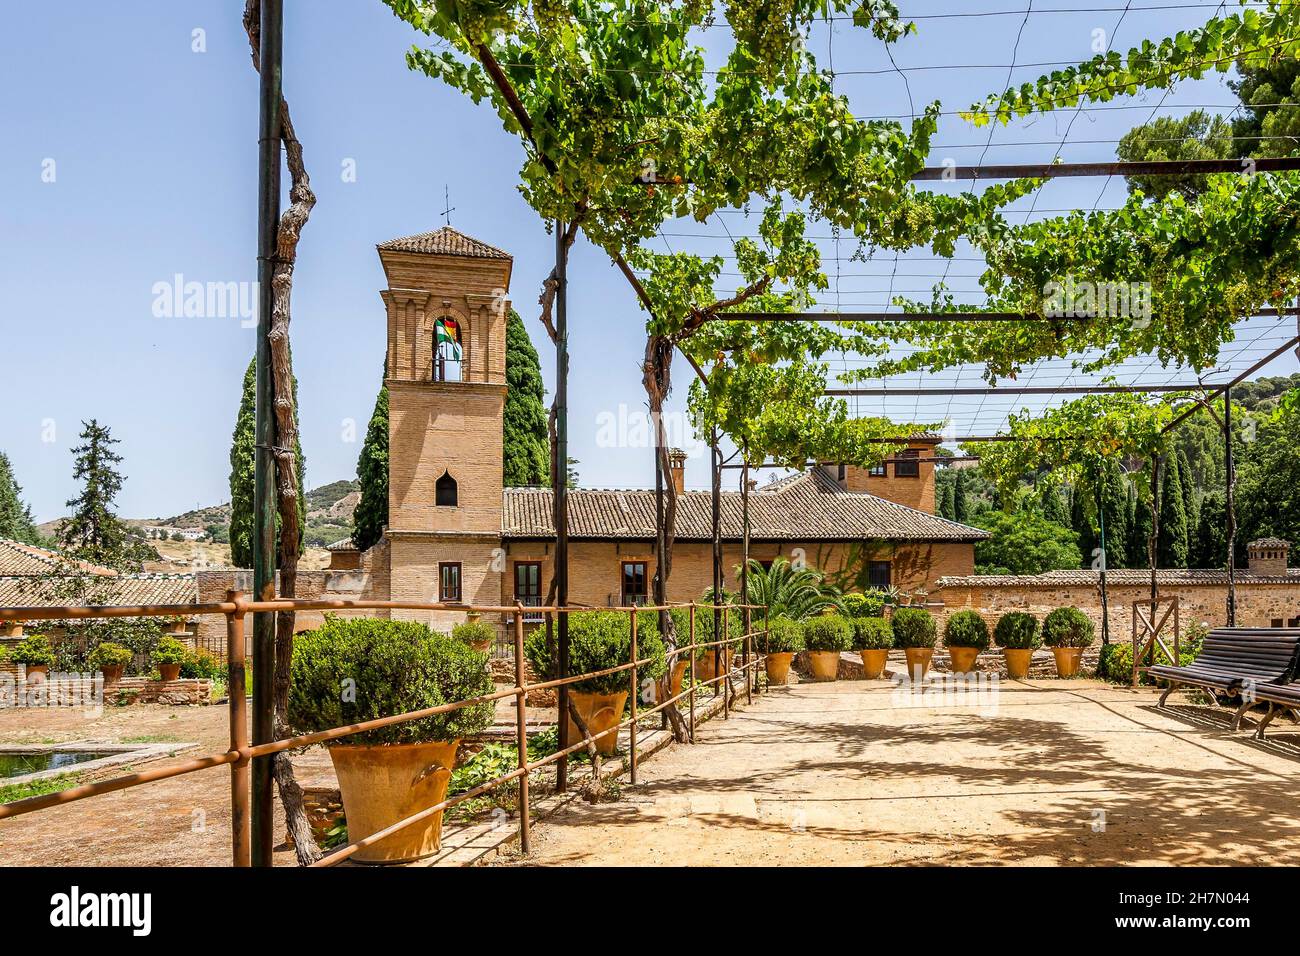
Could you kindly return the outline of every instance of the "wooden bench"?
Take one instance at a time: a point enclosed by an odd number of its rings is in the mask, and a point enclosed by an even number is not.
[[[1286,684],[1275,684],[1257,685],[1251,689],[1255,701],[1268,703],[1269,709],[1253,735],[1259,739],[1263,739],[1265,729],[1278,713],[1289,710],[1300,714],[1300,683],[1290,683]]]
[[[1295,672],[1297,654],[1300,649],[1300,628],[1218,628],[1210,632],[1198,657],[1188,666],[1156,665],[1144,668],[1150,676],[1170,682],[1157,706],[1164,706],[1169,695],[1180,686],[1192,686],[1207,689],[1241,701],[1234,715],[1233,730],[1238,729],[1246,712],[1258,702],[1260,687],[1287,684]],[[1243,695],[1243,686],[1251,690]]]

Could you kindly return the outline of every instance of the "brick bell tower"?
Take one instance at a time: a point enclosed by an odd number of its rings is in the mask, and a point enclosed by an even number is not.
[[[446,227],[433,232],[391,240],[376,246],[389,286],[381,294],[387,310],[387,385],[389,396],[389,591],[392,600],[455,601],[467,604],[500,603],[500,562],[493,560],[501,541],[503,476],[503,416],[506,393],[505,352],[512,257],[503,251]],[[443,627],[464,619],[464,614],[433,612],[433,626]],[[394,612],[393,617],[428,620],[430,612]]]

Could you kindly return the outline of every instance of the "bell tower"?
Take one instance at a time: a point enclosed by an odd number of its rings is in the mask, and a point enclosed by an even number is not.
[[[381,295],[387,312],[387,385],[389,397],[389,523],[392,600],[443,601],[448,580],[439,565],[460,564],[458,590],[462,603],[499,602],[499,576],[488,572],[493,550],[501,545],[503,477],[503,416],[506,393],[505,352],[512,256],[447,226],[434,232],[391,240],[376,246],[388,283]]]

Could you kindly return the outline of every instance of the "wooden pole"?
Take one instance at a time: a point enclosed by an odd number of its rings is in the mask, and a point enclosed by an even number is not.
[[[1226,607],[1227,627],[1236,627],[1236,597],[1235,558],[1236,521],[1235,510],[1235,462],[1232,444],[1232,397],[1230,388],[1224,390],[1224,413],[1223,428],[1224,436],[1225,486],[1226,538],[1226,565],[1228,584]]]
[[[249,744],[249,732],[246,693],[244,612],[238,607],[244,595],[239,590],[227,590],[225,600],[237,604],[237,610],[226,615],[229,712],[230,749],[241,753]],[[247,867],[251,866],[250,793],[250,769],[248,760],[243,758],[231,765],[232,857],[234,867]]]
[[[555,224],[556,284],[555,308],[556,324],[556,392],[555,405],[556,459],[553,465],[554,522],[556,533],[555,561],[556,605],[561,609],[557,614],[557,652],[559,676],[567,678],[569,671],[568,558],[568,521],[567,498],[568,467],[567,432],[567,382],[569,369],[567,339],[567,251],[564,244],[564,222],[557,220]],[[560,751],[568,747],[568,722],[569,688],[567,684],[559,687],[557,696],[559,716],[558,744]],[[561,793],[567,789],[567,756],[557,762],[556,790]]]
[[[258,250],[259,304],[255,361],[255,453],[253,567],[254,592],[258,600],[275,599],[276,524],[276,480],[273,450],[275,439],[270,335],[273,306],[273,277],[276,261],[280,199],[280,165],[282,81],[282,0],[261,0],[260,11]],[[275,614],[263,611],[254,615],[254,671],[252,737],[254,745],[273,741],[274,733]],[[272,758],[263,756],[252,761],[252,865],[271,867],[274,838]]]
[[[519,789],[518,804],[520,850],[525,855],[530,852],[530,803],[528,749],[526,722],[526,704],[524,654],[524,615],[523,606],[517,602],[514,624],[514,645],[516,686],[517,690],[516,701],[517,765],[523,772],[519,778]],[[561,714],[561,726],[566,722]]]

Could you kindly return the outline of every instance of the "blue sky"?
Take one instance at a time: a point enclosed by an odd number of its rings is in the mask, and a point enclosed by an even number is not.
[[[0,45],[0,108],[5,144],[0,153],[0,300],[5,330],[7,411],[0,419],[0,440],[40,521],[59,516],[74,491],[70,452],[82,419],[97,417],[120,439],[128,478],[118,504],[124,517],[164,516],[227,499],[228,453],[242,373],[253,351],[253,332],[236,318],[157,318],[153,286],[174,281],[247,282],[255,277],[257,82],[240,22],[241,1],[70,3],[22,4],[10,9]],[[548,383],[554,367],[533,303],[553,258],[552,240],[515,189],[522,151],[492,113],[405,67],[404,54],[417,37],[376,1],[287,0],[285,86],[318,202],[302,238],[294,295],[293,339],[309,485],[351,476],[379,382],[385,333],[376,242],[438,227],[449,188],[454,226],[515,255],[512,297],[540,350]],[[936,98],[953,111],[1006,84],[1017,32],[1024,26],[1015,59],[1022,65],[1090,57],[1099,28],[1117,49],[1203,21],[1215,8],[1191,0],[1185,9],[1030,15],[938,17],[980,9],[1023,10],[1027,0],[901,2],[903,13],[918,18],[919,33],[894,48],[917,107]],[[644,486],[652,476],[648,450],[598,446],[601,417],[641,411],[642,316],[624,280],[599,252],[580,242],[570,263],[572,344],[571,439],[584,486]],[[1189,105],[1231,104],[1235,98],[1218,76],[1116,104],[1136,107],[1079,114],[1062,155],[1074,161],[1113,158],[1113,140],[1153,112],[1178,116]],[[907,90],[874,39],[839,23],[832,42],[837,81],[861,114],[908,113]],[[1074,113],[1066,111],[995,131],[986,162],[1050,161]],[[1123,181],[1060,180],[1046,186],[1034,211],[1115,205],[1124,197]],[[840,303],[883,303],[893,256],[841,265]],[[941,125],[933,161],[978,162],[990,135],[948,114]],[[660,247],[729,252],[716,221],[666,228]],[[895,291],[926,289],[944,266],[919,249],[898,266]],[[1032,7],[1114,7],[1116,0],[1036,0]],[[954,262],[954,289],[974,289],[975,262]],[[831,37],[819,26],[810,44],[825,65]],[[673,407],[683,406],[689,371],[678,367]],[[688,464],[688,485],[707,485],[703,460]],[[1011,71],[1012,82],[1027,81],[1050,67],[1032,65]],[[753,231],[732,215],[731,232]],[[192,50],[199,29],[207,50]],[[356,182],[341,175],[351,162]]]

